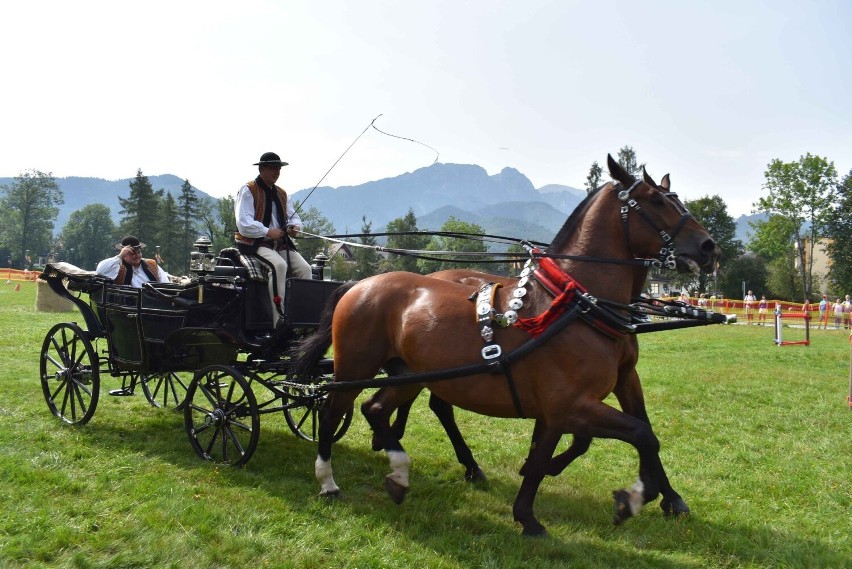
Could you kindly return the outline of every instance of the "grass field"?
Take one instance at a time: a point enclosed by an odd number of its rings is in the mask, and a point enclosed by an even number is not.
[[[517,472],[527,452],[532,421],[495,419],[459,412],[459,423],[490,482],[483,486],[469,485],[424,397],[416,403],[404,442],[413,459],[410,493],[399,507],[384,494],[383,477],[389,471],[385,455],[369,451],[369,430],[360,414],[335,450],[333,464],[343,495],[337,502],[319,498],[313,468],[316,447],[291,435],[282,416],[263,415],[259,449],[245,469],[220,469],[200,461],[190,449],[180,413],[150,407],[144,397],[114,398],[105,394],[119,382],[103,375],[102,398],[92,422],[82,428],[64,427],[48,412],[38,381],[39,348],[49,327],[59,321],[83,321],[77,313],[49,314],[35,312],[35,284],[25,283],[17,293],[10,284],[0,287],[0,507],[0,567],[447,567],[641,567],[670,568],[737,567],[852,567],[852,413],[847,406],[850,352],[848,331],[811,331],[812,346],[775,347],[771,328],[740,325],[699,328],[643,335],[640,366],[649,412],[662,445],[661,455],[672,483],[693,510],[689,518],[666,520],[655,502],[622,526],[613,527],[611,491],[634,482],[638,463],[634,449],[617,441],[599,441],[559,477],[544,480],[535,512],[550,534],[544,539],[524,539],[510,509],[520,482]],[[791,329],[785,340],[802,333]]]

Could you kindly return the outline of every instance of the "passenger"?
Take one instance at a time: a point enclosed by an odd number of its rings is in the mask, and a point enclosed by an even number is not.
[[[302,227],[302,222],[284,190],[276,185],[282,167],[287,165],[276,153],[265,152],[257,163],[259,175],[239,189],[235,202],[235,215],[237,231],[235,238],[239,250],[244,254],[256,255],[268,261],[275,269],[275,280],[269,278],[269,292],[273,305],[273,321],[276,326],[283,307],[288,265],[288,257],[293,278],[311,279],[311,266],[296,250],[295,246],[290,238],[295,237]],[[277,284],[277,295],[273,286]]]
[[[142,249],[146,246],[134,236],[128,235],[122,239],[120,243],[115,246],[119,251],[116,256],[105,259],[98,263],[96,270],[98,274],[110,279],[117,284],[140,288],[149,282],[158,282],[165,283],[170,282],[170,276],[154,259],[142,259]]]

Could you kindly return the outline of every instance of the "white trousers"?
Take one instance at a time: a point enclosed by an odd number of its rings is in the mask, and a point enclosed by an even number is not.
[[[288,252],[284,250],[277,252],[267,247],[259,247],[257,250],[257,255],[265,259],[271,263],[275,270],[275,280],[281,300],[283,309],[286,289],[287,267],[287,257]],[[291,277],[296,278],[308,279],[312,278],[312,271],[310,266],[300,254],[296,251],[290,249],[289,256],[291,267]],[[270,298],[273,304],[273,324],[276,325],[279,319],[279,314],[274,304],[274,297],[273,278],[268,279],[268,287]]]

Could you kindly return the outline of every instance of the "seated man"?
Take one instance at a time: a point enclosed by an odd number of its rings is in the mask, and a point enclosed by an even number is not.
[[[120,251],[116,256],[105,259],[98,263],[96,270],[98,274],[110,279],[116,284],[127,285],[140,288],[149,282],[157,282],[166,283],[170,282],[169,274],[158,265],[155,260],[142,258],[142,250],[145,246],[137,237],[128,235],[122,239],[121,243],[115,246]]]
[[[269,278],[269,291],[273,304],[273,320],[276,325],[282,312],[288,266],[288,261],[293,277],[307,279],[312,277],[311,267],[296,250],[290,238],[295,236],[301,228],[302,222],[284,190],[276,185],[282,167],[287,165],[276,153],[268,152],[262,155],[258,163],[259,176],[240,187],[235,200],[235,215],[237,231],[235,238],[240,253],[255,255],[265,260],[275,271],[275,278]]]

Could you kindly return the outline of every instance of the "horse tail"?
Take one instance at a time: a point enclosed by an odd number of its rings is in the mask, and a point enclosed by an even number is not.
[[[309,377],[316,364],[325,354],[332,342],[332,326],[333,316],[337,305],[346,292],[354,286],[356,282],[349,282],[341,285],[335,289],[329,297],[320,318],[318,326],[315,332],[300,341],[290,350],[290,355],[295,359],[293,370],[296,376]]]

